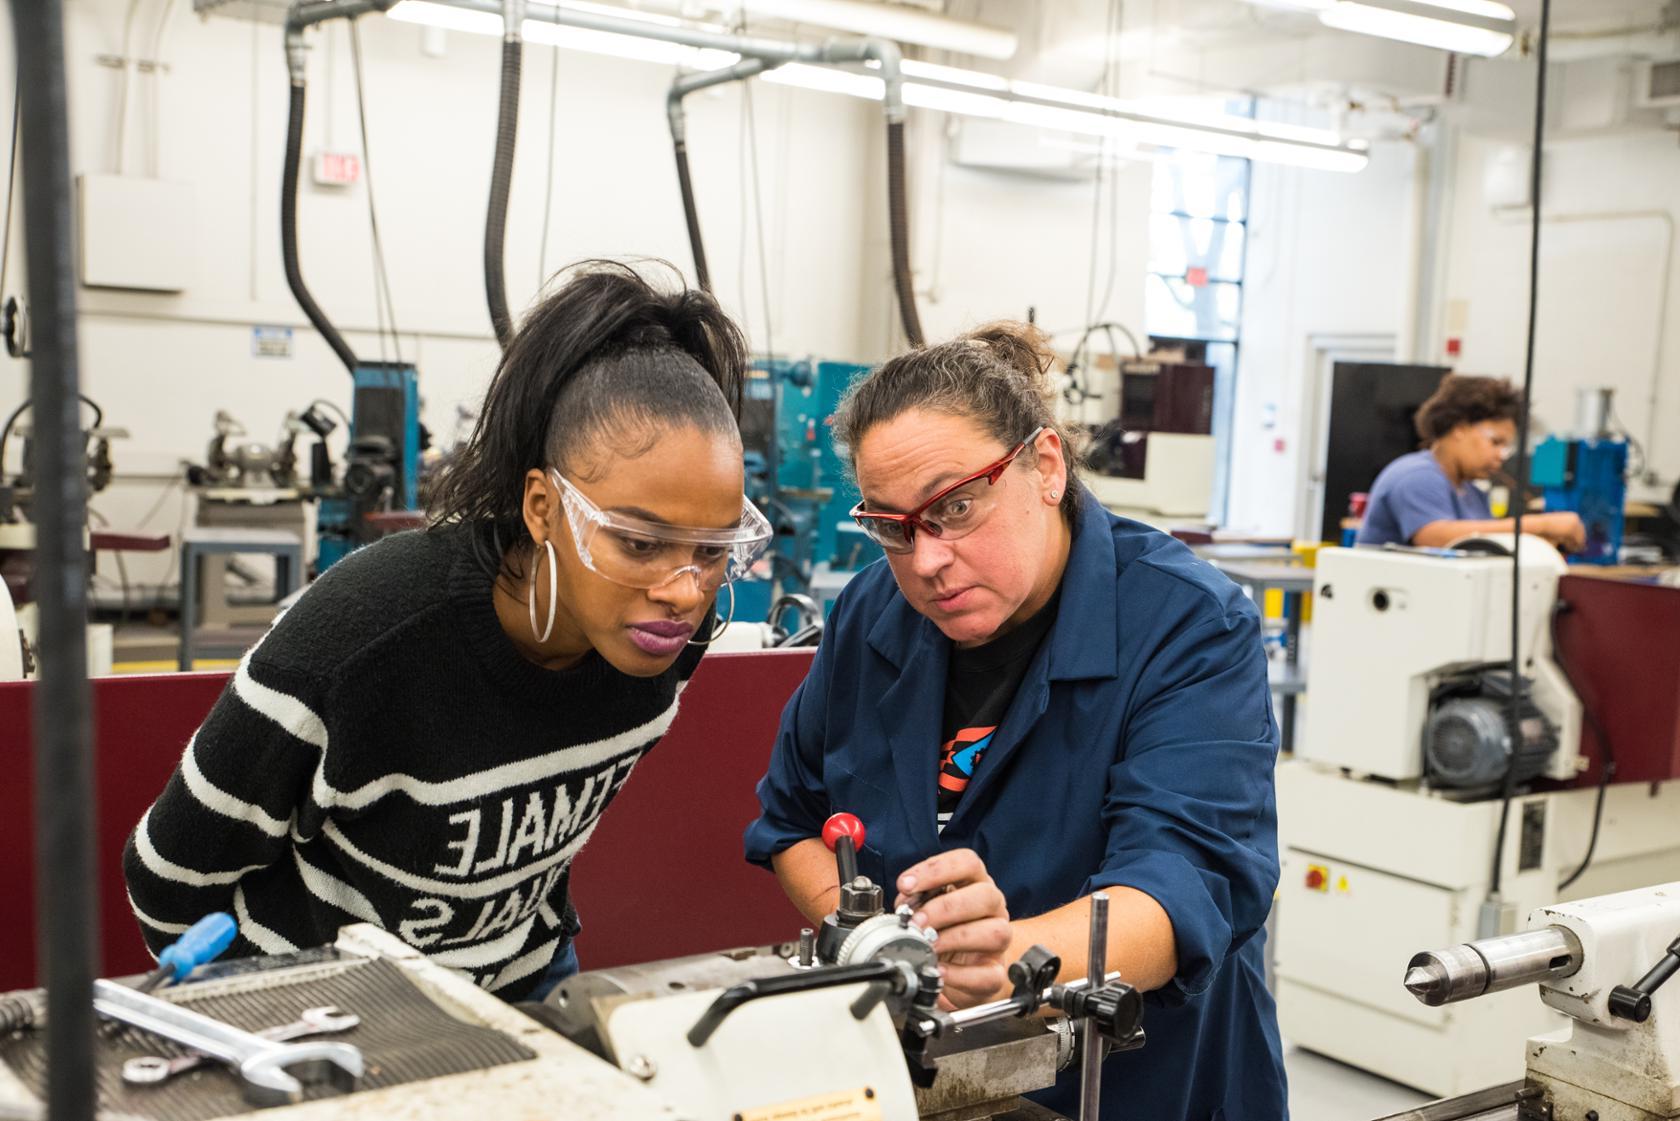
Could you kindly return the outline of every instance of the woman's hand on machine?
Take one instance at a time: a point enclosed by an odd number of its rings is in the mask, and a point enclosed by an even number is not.
[[[1007,985],[1007,963],[1003,959],[1012,942],[1007,902],[977,854],[968,848],[939,853],[907,869],[898,877],[896,906],[908,903],[916,910],[912,922],[939,932],[937,946],[944,986],[941,1004],[948,1009],[966,1007],[994,999]]]
[[[1536,522],[1536,532],[1564,552],[1579,552],[1586,546],[1586,532],[1584,524],[1577,513],[1569,511],[1543,513],[1529,516]]]

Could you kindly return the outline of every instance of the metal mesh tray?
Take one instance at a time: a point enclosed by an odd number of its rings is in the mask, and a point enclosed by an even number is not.
[[[357,1091],[376,1089],[533,1059],[536,1053],[500,1031],[461,1021],[430,999],[392,961],[330,961],[268,975],[255,971],[208,984],[196,983],[166,991],[168,998],[251,1031],[292,1022],[308,1007],[333,1004],[362,1018],[359,1027],[333,1037],[361,1048],[367,1066]],[[168,1121],[200,1121],[258,1110],[243,1099],[238,1074],[214,1062],[158,1085],[131,1086],[120,1080],[122,1062],[140,1055],[176,1056],[183,1049],[140,1030],[125,1028],[101,1032],[97,1063],[100,1110]],[[44,1095],[45,1049],[41,1031],[0,1038],[0,1058],[37,1097]],[[305,1101],[336,1096],[329,1086],[306,1087]]]

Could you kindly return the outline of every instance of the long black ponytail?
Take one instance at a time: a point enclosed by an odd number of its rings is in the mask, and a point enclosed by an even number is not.
[[[501,358],[470,440],[440,479],[429,510],[433,528],[460,522],[492,529],[497,556],[484,558],[500,567],[503,545],[520,539],[526,474],[531,468],[552,466],[571,473],[596,439],[612,436],[617,448],[646,452],[674,422],[737,437],[740,403],[749,350],[742,332],[709,294],[681,286],[681,272],[665,262],[652,262],[678,280],[675,289],[662,290],[629,263],[590,259],[570,267],[566,281],[532,310]]]

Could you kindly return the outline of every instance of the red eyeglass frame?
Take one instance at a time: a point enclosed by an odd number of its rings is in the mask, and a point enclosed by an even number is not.
[[[935,538],[942,536],[942,531],[936,526],[922,520],[921,515],[930,508],[955,491],[984,477],[990,487],[994,485],[1016,458],[1046,430],[1046,426],[1039,426],[999,460],[945,487],[910,512],[901,514],[864,511],[861,499],[851,510],[851,516],[862,526],[868,520],[896,523],[904,527],[905,552],[913,548],[916,530],[925,530]]]

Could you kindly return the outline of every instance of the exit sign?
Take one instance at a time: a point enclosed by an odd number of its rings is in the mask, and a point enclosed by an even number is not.
[[[357,154],[328,152],[322,151],[315,156],[313,168],[313,180],[317,185],[339,187],[349,186],[357,182],[361,175],[361,162]]]

